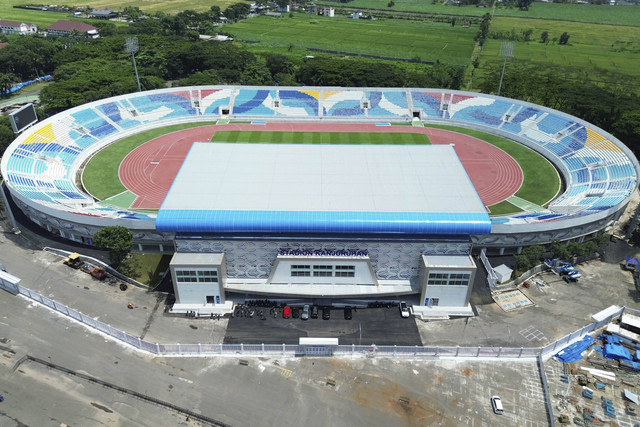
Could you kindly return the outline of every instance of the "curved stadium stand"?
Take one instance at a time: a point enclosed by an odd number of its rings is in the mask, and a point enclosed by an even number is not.
[[[93,102],[63,112],[33,126],[17,138],[6,151],[1,164],[2,174],[14,198],[33,220],[40,224],[61,224],[60,228],[79,229],[79,224],[99,227],[126,220],[127,227],[153,234],[155,214],[131,211],[100,205],[77,186],[77,170],[91,155],[120,138],[148,129],[178,123],[215,120],[226,117],[232,120],[373,121],[407,122],[415,120],[456,125],[487,131],[513,139],[543,154],[557,167],[564,179],[566,190],[546,207],[510,216],[492,218],[492,235],[476,237],[476,243],[514,245],[528,243],[526,236],[538,235],[537,239],[569,238],[601,229],[621,214],[637,186],[640,168],[636,159],[624,144],[601,129],[564,113],[521,101],[482,94],[432,89],[296,87],[260,87],[216,86],[165,89],[125,95]],[[552,230],[551,235],[540,237],[539,232]]]

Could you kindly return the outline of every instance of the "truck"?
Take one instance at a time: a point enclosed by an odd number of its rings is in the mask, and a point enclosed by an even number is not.
[[[556,274],[562,276],[565,281],[577,281],[581,277],[581,273],[569,262],[564,261],[557,259],[548,259],[543,262]]]
[[[80,254],[76,253],[73,253],[64,259],[63,263],[74,269],[78,269],[86,273],[99,280],[104,280],[107,276],[106,271],[101,267],[94,267],[93,265],[83,262],[80,257]]]

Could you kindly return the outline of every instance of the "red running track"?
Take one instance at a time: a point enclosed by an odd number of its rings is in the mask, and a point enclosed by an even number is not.
[[[211,140],[216,130],[225,131],[244,130],[286,131],[323,132],[351,132],[422,133],[427,135],[433,144],[454,144],[454,148],[473,185],[485,206],[489,206],[504,200],[516,193],[523,181],[523,173],[518,163],[509,155],[500,149],[479,139],[447,130],[406,126],[378,126],[371,124],[334,123],[268,123],[264,125],[235,124],[203,126],[171,133],[152,140],[138,147],[126,156],[119,168],[119,176],[126,188],[138,196],[130,208],[137,209],[159,209],[193,142],[205,142]]]

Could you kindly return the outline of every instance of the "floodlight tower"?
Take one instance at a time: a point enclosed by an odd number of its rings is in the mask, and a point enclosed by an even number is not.
[[[139,51],[139,47],[138,40],[136,36],[132,36],[127,38],[125,42],[125,51],[131,54],[135,73],[138,89],[138,91],[141,91],[141,87],[139,78],[134,54]]]
[[[500,54],[504,59],[503,67],[500,80],[498,92],[498,97],[500,94],[506,65],[507,59],[514,57],[514,42],[508,42],[502,41],[501,47]]]

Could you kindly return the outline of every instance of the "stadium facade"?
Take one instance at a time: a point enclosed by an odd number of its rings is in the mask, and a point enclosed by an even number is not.
[[[517,100],[475,93],[435,89],[211,86],[166,89],[118,96],[73,108],[32,126],[12,143],[2,159],[1,172],[12,199],[33,222],[67,239],[90,244],[92,235],[106,225],[122,225],[132,230],[138,249],[145,251],[177,252],[171,270],[185,287],[175,293],[188,302],[197,295],[202,304],[223,304],[229,293],[327,298],[377,298],[417,293],[425,307],[434,302],[466,307],[468,291],[451,292],[476,270],[470,250],[483,247],[494,253],[515,252],[528,245],[549,243],[553,240],[583,239],[608,228],[621,216],[638,184],[639,164],[629,149],[612,135],[584,121],[558,111]],[[555,166],[564,182],[562,193],[545,206],[528,206],[515,215],[488,218],[474,191],[458,197],[461,206],[446,202],[446,194],[425,192],[419,185],[400,189],[400,199],[382,185],[374,186],[355,171],[342,170],[342,179],[332,190],[346,191],[342,198],[315,200],[317,181],[305,181],[309,191],[288,193],[285,188],[255,191],[242,187],[237,176],[234,191],[244,196],[239,200],[219,194],[202,197],[189,192],[189,174],[181,172],[158,214],[124,209],[96,199],[83,190],[79,170],[93,154],[123,137],[170,124],[221,120],[385,123],[414,122],[448,124],[481,130],[509,138],[542,154]],[[302,172],[286,180],[275,170],[268,178],[288,182],[289,188],[297,188]],[[218,284],[219,293],[198,293],[196,283]],[[382,197],[385,202],[366,205],[358,192],[364,189],[369,198]],[[392,171],[420,183],[428,179],[420,174],[405,176],[401,167]],[[407,145],[394,154],[407,163]],[[338,170],[340,166],[327,160],[318,164]],[[459,174],[455,188],[468,188]],[[375,156],[372,147],[355,156]],[[451,287],[436,297],[436,287]],[[243,154],[250,159],[254,145]],[[356,191],[353,181],[362,185]],[[216,269],[202,268],[207,263]],[[225,144],[208,144],[220,148]]]

